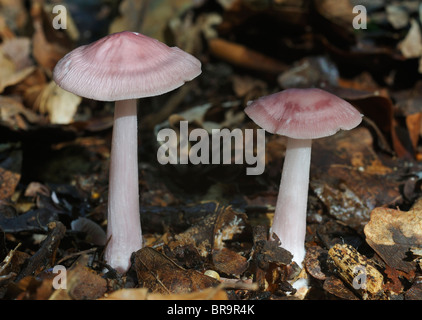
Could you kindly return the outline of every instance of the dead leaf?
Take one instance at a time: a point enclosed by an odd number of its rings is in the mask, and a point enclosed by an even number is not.
[[[392,5],[387,5],[386,8],[387,18],[390,23],[395,29],[399,29],[403,28],[407,26],[409,22],[409,15],[406,9],[402,6],[395,4],[390,4]]]
[[[15,189],[17,186],[19,182],[21,175],[20,173],[16,173],[6,169],[0,167],[0,199],[6,199],[11,197],[15,191]]]
[[[226,247],[225,242],[232,240],[248,231],[248,226],[245,214],[234,210],[230,207],[218,206],[214,208],[214,212],[206,216],[191,227],[184,231],[174,236],[174,241],[170,241],[169,246],[172,250],[179,246],[183,246],[194,245],[202,257],[206,257],[214,251],[218,251]]]
[[[12,130],[28,130],[29,126],[28,122],[32,124],[40,124],[45,123],[44,119],[40,116],[31,110],[24,107],[22,103],[19,98],[0,96],[0,121],[2,125],[6,126]]]
[[[185,269],[179,266],[166,256],[149,247],[144,247],[135,253],[134,258],[134,264],[139,284],[154,293],[165,294],[182,294],[205,289],[209,287],[214,287],[220,284],[219,281],[204,275],[192,269]]]
[[[404,57],[409,58],[419,58],[422,54],[422,34],[420,29],[419,24],[415,19],[411,19],[411,26],[409,31],[405,38],[398,44],[398,48],[402,53]]]
[[[48,113],[51,124],[67,124],[71,123],[79,105],[82,100],[82,98],[76,95],[61,88],[52,80],[41,92],[38,97],[34,104],[35,109],[42,113]]]
[[[228,298],[226,292],[219,285],[218,287],[201,290],[190,293],[180,294],[166,294],[150,293],[147,288],[127,289],[122,289],[109,294],[104,298],[99,300],[227,300]]]
[[[331,137],[315,140],[313,144],[311,170],[311,187],[321,201],[325,204],[330,214],[351,227],[361,229],[369,220],[370,213],[375,207],[388,204],[400,203],[401,197],[399,189],[401,176],[400,172],[393,170],[392,164],[383,163],[373,149],[373,137],[366,128],[358,128],[347,132],[340,132]]]
[[[6,87],[17,84],[24,79],[34,71],[35,67],[29,59],[29,53],[30,43],[29,39],[23,38],[17,38],[8,40],[0,46],[0,92],[3,92]]]
[[[105,232],[102,227],[95,222],[87,218],[81,217],[71,222],[71,227],[73,231],[82,232],[85,236],[85,241],[92,244],[100,246],[104,246],[106,243],[107,237]]]
[[[21,177],[22,163],[22,159],[23,155],[21,150],[18,145],[10,143],[11,144],[3,144],[3,149],[4,155],[2,156],[8,155],[0,160],[0,200],[10,199],[15,192]],[[0,220],[1,218],[1,212],[0,210]]]
[[[15,33],[19,33],[23,32],[28,22],[28,14],[26,9],[26,5],[24,0],[2,0],[0,10],[2,17],[6,17],[6,23],[9,28]]]
[[[352,27],[352,22],[355,16],[352,5],[349,0],[316,0],[316,7],[319,13],[326,17],[328,19],[334,22],[350,28]]]
[[[235,276],[239,276],[244,273],[247,269],[249,264],[248,265],[247,259],[234,251],[226,248],[222,248],[222,249],[214,251],[212,257],[213,263],[215,267],[218,271],[228,275]]]
[[[13,278],[19,273],[20,269],[24,263],[30,256],[29,254],[17,250],[20,246],[22,244],[18,244],[15,248],[15,249],[9,251],[7,255],[0,264],[0,276],[5,276],[12,273],[14,274]]]
[[[205,217],[199,222],[195,225],[185,231],[174,236],[175,241],[169,242],[169,247],[173,249],[177,246],[183,246],[193,244],[197,249],[199,253],[202,257],[207,257],[211,253],[213,236],[213,229],[216,219],[216,214],[210,214]]]
[[[339,72],[337,66],[328,58],[321,56],[317,56],[313,57],[307,57],[297,62],[288,70],[279,75],[277,79],[280,86],[285,89],[290,88],[302,88],[317,87],[336,86],[338,85],[339,77]]]
[[[412,285],[410,289],[406,291],[405,295],[405,299],[408,300],[422,300],[422,283],[421,279],[418,279],[418,281],[415,281]]]
[[[22,70],[28,67],[31,67],[35,64],[31,57],[31,39],[27,37],[15,37],[17,38],[10,39],[3,42],[1,46],[1,50],[6,57],[12,61],[17,71],[18,70]]]
[[[48,300],[88,300],[97,299],[103,296],[107,290],[107,281],[93,270],[87,267],[89,256],[85,254],[78,258],[78,259],[67,272],[66,277],[66,289],[56,289]]]
[[[353,291],[348,288],[338,277],[331,275],[324,281],[323,285],[323,289],[336,297],[347,300],[359,300],[358,296],[357,295],[353,293]]]
[[[17,276],[17,280],[23,279],[28,276],[31,276],[51,265],[54,265],[57,252],[61,239],[65,236],[66,227],[59,221],[55,221],[48,223],[48,234],[41,244],[39,250],[28,259],[24,267]]]
[[[109,33],[120,32],[126,30],[140,31],[141,26],[145,19],[145,15],[148,9],[148,2],[144,1],[125,0],[120,3],[119,7],[119,11],[120,15],[112,22],[109,29]]]
[[[214,235],[213,250],[217,250],[222,249],[225,245],[225,241],[233,240],[234,239],[243,233],[247,231],[248,227],[247,220],[247,216],[240,212],[234,210],[230,207],[221,207],[218,211],[217,219],[215,223],[214,230]]]
[[[26,197],[31,197],[35,198],[38,194],[42,194],[47,197],[50,196],[51,191],[50,190],[47,186],[41,183],[37,182],[30,182],[25,190],[24,195]]]
[[[327,277],[328,266],[327,268],[326,262],[328,257],[328,251],[318,246],[313,246],[306,249],[306,255],[304,261],[304,265],[309,274],[313,277],[319,280],[325,280]]]
[[[410,211],[404,211],[387,208],[376,208],[372,210],[369,223],[365,226],[364,231],[367,243],[373,248],[384,261],[388,265],[394,268],[408,273],[415,269],[415,262],[408,259],[411,247],[422,247],[422,210],[415,205]]]
[[[282,62],[239,44],[220,38],[213,38],[208,40],[208,43],[210,48],[210,52],[215,56],[234,65],[248,69],[277,74],[284,72],[287,68]]]
[[[292,261],[292,254],[280,246],[280,240],[268,240],[268,227],[261,225],[257,225],[254,229],[253,235],[254,243],[251,263],[253,263],[255,272],[255,279],[260,290],[271,291],[277,291],[282,287],[283,287],[282,291],[293,291],[293,289],[286,280],[289,279],[291,274],[296,273],[297,269],[297,265],[293,264],[287,267]]]
[[[59,60],[71,50],[71,42],[66,33],[57,31],[53,27],[50,17],[48,16],[39,2],[33,2],[31,9],[31,14],[33,22],[34,33],[32,39],[33,49],[32,53],[37,63],[41,66],[50,74]]]

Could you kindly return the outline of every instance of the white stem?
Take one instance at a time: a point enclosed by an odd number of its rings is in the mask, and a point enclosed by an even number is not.
[[[279,192],[272,226],[272,230],[279,238],[281,242],[281,246],[289,251],[293,254],[293,260],[301,267],[305,254],[305,250],[304,246],[306,231],[306,219],[309,181],[309,177],[311,154],[311,149],[312,139],[294,139],[290,138],[288,139]]]
[[[115,102],[115,108],[110,165],[109,180],[108,215],[107,240],[109,239],[105,252],[105,259],[110,266],[122,273],[128,270],[130,266],[130,259],[132,252],[139,250],[142,246],[142,235],[140,219],[139,202],[138,169],[137,138],[137,111],[136,100],[124,100]]]

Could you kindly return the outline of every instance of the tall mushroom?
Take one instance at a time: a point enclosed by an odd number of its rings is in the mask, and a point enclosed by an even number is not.
[[[170,47],[156,40],[135,32],[125,31],[109,35],[91,44],[79,47],[70,52],[57,63],[53,73],[53,79],[62,88],[80,96],[101,101],[115,101],[114,125],[113,129],[109,179],[108,216],[107,236],[109,240],[105,252],[105,258],[108,264],[120,272],[125,272],[130,267],[130,255],[142,247],[142,235],[139,211],[137,132],[137,103],[135,99],[160,95],[175,89],[198,76],[201,72],[201,64],[198,59],[176,47]]]
[[[292,253],[294,261],[301,266],[305,255],[306,218],[312,139],[331,136],[341,129],[349,130],[359,125],[363,116],[349,103],[334,95],[320,89],[311,88],[309,89],[289,89],[267,96],[262,97],[249,104],[245,109],[245,113],[258,125],[270,133],[283,135],[288,137],[287,144],[280,185],[272,227],[271,234],[275,233],[280,240],[281,246]]]

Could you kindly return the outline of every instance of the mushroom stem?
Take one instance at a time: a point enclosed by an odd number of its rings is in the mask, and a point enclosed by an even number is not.
[[[109,178],[108,218],[107,239],[109,239],[105,252],[105,258],[108,264],[119,272],[126,272],[130,266],[130,259],[132,252],[139,250],[142,246],[142,235],[139,208],[138,163],[137,144],[137,110],[136,99],[117,101],[115,108]]]
[[[281,242],[281,246],[291,252],[293,256],[293,260],[301,267],[305,254],[305,250],[304,246],[306,231],[306,220],[310,164],[312,139],[300,139],[288,138],[286,152],[277,202],[272,227],[272,232],[276,234]]]

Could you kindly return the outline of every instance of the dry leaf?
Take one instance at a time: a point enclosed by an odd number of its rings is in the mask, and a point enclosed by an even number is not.
[[[311,174],[311,187],[322,202],[326,205],[330,214],[353,228],[360,229],[369,221],[370,212],[376,207],[395,202],[401,200],[399,188],[401,175],[397,170],[393,170],[393,167],[383,163],[373,149],[373,137],[367,128],[357,128],[348,132],[342,131],[331,137],[314,140],[312,153]]]
[[[88,262],[89,256],[85,254],[81,256],[67,272],[66,278],[67,282],[66,289],[58,289],[50,296],[49,300],[67,300],[72,299],[76,300],[97,299],[103,296],[107,289],[107,281],[91,269],[86,266]]]
[[[390,23],[395,29],[399,29],[403,28],[407,26],[409,22],[409,15],[406,9],[403,7],[399,5],[394,4],[392,5],[388,5],[386,8],[387,18]]]
[[[8,97],[0,96],[0,122],[8,127],[13,130],[20,129],[24,130],[28,128],[27,120],[30,123],[44,123],[43,118],[38,115],[34,112],[24,107],[22,103],[19,99]]]
[[[219,38],[213,38],[208,40],[208,43],[211,54],[234,65],[253,70],[255,70],[277,74],[284,72],[287,68],[282,62],[242,45]]]
[[[419,24],[415,19],[411,19],[411,27],[405,39],[398,44],[398,46],[405,58],[419,58],[422,54],[422,36]]]
[[[34,108],[42,113],[48,113],[51,124],[67,124],[71,123],[79,105],[82,100],[82,98],[76,95],[61,88],[53,81],[52,81],[43,89],[35,102]]]
[[[0,200],[10,198],[13,194],[19,182],[21,175],[20,173],[16,173],[6,169],[0,167]]]
[[[114,33],[129,30],[137,31],[140,30],[141,24],[144,20],[145,14],[148,8],[148,2],[146,1],[122,0],[119,6],[119,11],[120,15],[112,22],[109,29],[109,33]]]
[[[54,29],[50,20],[40,3],[34,2],[31,11],[31,15],[33,19],[34,34],[32,39],[33,47],[33,55],[38,64],[44,68],[47,72],[51,73],[57,63],[64,55],[70,51],[71,45],[66,33],[60,32]]]
[[[29,39],[23,38],[17,38],[8,40],[1,45],[0,50],[0,92],[3,92],[6,87],[17,84],[33,72],[35,68],[29,58],[29,51],[30,43]]]
[[[359,300],[359,298],[355,295],[353,291],[348,288],[338,277],[334,276],[330,276],[325,279],[325,280],[323,284],[323,289],[329,293],[339,298],[347,300]]]
[[[104,298],[99,299],[102,300],[227,300],[228,298],[226,293],[220,286],[213,288],[209,288],[190,293],[182,294],[166,294],[150,293],[147,288],[128,289],[124,289],[118,290],[108,295]]]
[[[215,268],[219,271],[224,273],[228,275],[239,276],[244,273],[247,269],[249,264],[246,258],[237,253],[232,250],[226,248],[222,248],[222,249],[214,251],[212,257]]]
[[[364,231],[367,243],[374,249],[387,265],[394,268],[405,272],[409,272],[415,269],[415,261],[409,261],[408,256],[412,247],[422,247],[422,209],[416,204],[411,210],[407,211],[396,210],[388,208],[375,208],[371,213],[370,219],[369,223],[365,226]]]
[[[24,28],[27,26],[28,16],[26,8],[26,4],[24,0],[2,0],[0,3],[0,8],[1,16],[5,16],[7,26],[16,33],[23,32]]]
[[[221,283],[218,280],[211,278],[191,269],[185,269],[179,266],[166,256],[155,250],[149,247],[144,247],[135,253],[135,267],[139,284],[144,287],[155,293],[166,294],[176,294],[189,293],[195,291],[202,290],[209,287],[215,287]]]
[[[315,5],[319,13],[335,24],[338,24],[345,28],[352,28],[352,22],[356,15],[353,12],[353,7],[349,0],[317,0]]]

